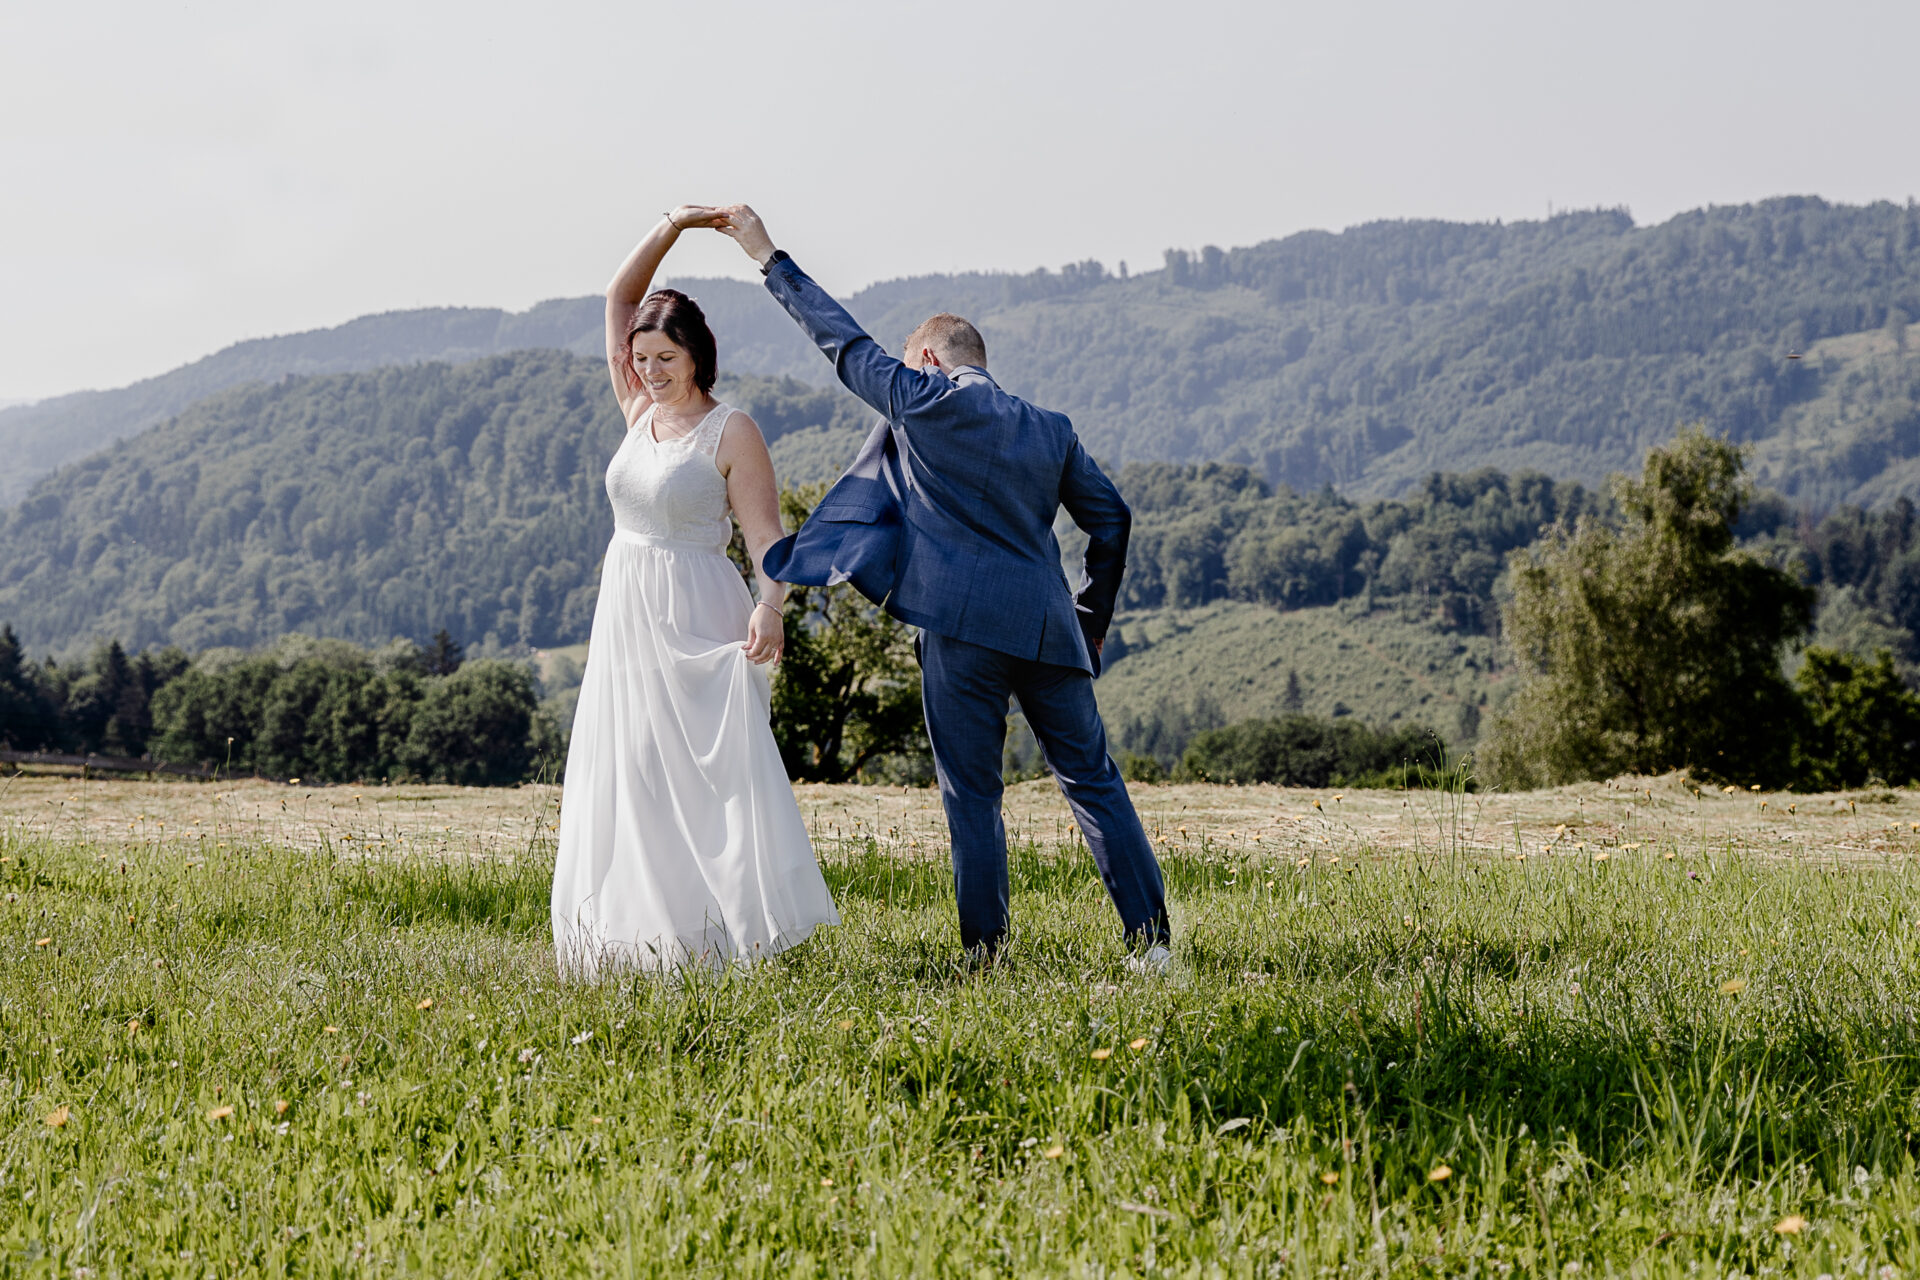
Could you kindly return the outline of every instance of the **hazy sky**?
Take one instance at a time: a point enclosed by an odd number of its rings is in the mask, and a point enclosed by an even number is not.
[[[1295,3],[979,0],[949,6],[845,0],[500,4],[491,0],[228,4],[9,0],[0,10],[0,400],[127,383],[248,337],[332,324],[372,311],[443,303],[510,306],[598,291],[633,240],[670,203],[751,200],[783,244],[832,289],[945,269],[1025,269],[1087,258],[1152,268],[1166,246],[1234,245],[1383,218],[1538,219],[1552,206],[1628,205],[1643,224],[1689,208],[1801,191],[1854,202],[1920,193],[1920,103],[1911,73],[1920,20],[1915,0],[1556,3],[1552,0]],[[712,234],[684,241],[667,268],[675,274],[745,274],[737,249]]]

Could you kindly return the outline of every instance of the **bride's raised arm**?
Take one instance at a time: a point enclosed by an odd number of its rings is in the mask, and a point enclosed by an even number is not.
[[[655,272],[682,230],[720,225],[726,214],[706,206],[683,205],[662,216],[623,261],[606,289],[606,347],[610,377],[626,422],[631,425],[637,415],[645,409],[650,400],[633,368],[628,340],[636,310],[647,295]]]

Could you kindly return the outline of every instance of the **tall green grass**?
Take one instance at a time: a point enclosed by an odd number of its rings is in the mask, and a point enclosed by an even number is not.
[[[1903,868],[1766,863],[1716,851],[1624,848],[1520,861],[1360,853],[1294,867],[1203,844],[1166,860],[1180,938],[1170,980],[1130,976],[1111,909],[1079,845],[1015,848],[1015,936],[1006,965],[976,973],[958,964],[948,866],[854,841],[822,848],[845,924],[750,972],[572,985],[557,980],[547,944],[548,861],[355,862],[257,847],[206,854],[162,845],[123,848],[0,838],[0,1275],[241,1275],[245,1274],[1266,1275],[1554,1272],[1870,1274],[1920,1258],[1920,1028],[1914,1011],[1920,883]]]

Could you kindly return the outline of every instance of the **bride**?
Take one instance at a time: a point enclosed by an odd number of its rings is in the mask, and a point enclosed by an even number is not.
[[[772,461],[754,419],[715,400],[716,343],[695,300],[673,289],[647,291],[654,272],[682,230],[724,222],[719,210],[683,205],[654,227],[621,265],[607,291],[606,334],[610,375],[628,430],[605,476],[616,527],[605,556],[586,669],[570,739],[552,898],[555,951],[563,972],[590,978],[609,968],[660,969],[758,958],[802,941],[819,925],[839,923],[770,729],[768,667],[782,653],[784,585],[764,576],[763,553],[782,535]],[[756,604],[726,552],[732,512],[752,559],[761,596]]]

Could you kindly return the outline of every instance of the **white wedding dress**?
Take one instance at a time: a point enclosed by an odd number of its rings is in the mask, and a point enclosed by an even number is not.
[[[743,653],[753,599],[725,549],[731,534],[727,490],[714,457],[732,409],[722,404],[685,437],[657,442],[650,407],[630,429],[605,476],[617,526],[605,557],[586,667],[569,744],[552,899],[556,955],[563,973],[591,978],[610,968],[666,969],[689,964],[719,965],[773,954],[838,921],[770,728],[770,675]]]

